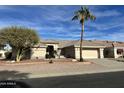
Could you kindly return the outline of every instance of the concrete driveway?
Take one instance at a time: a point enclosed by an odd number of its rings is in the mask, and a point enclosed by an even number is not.
[[[104,66],[108,68],[114,68],[119,69],[124,68],[124,62],[118,61],[116,60],[118,59],[105,58],[103,59],[88,59],[88,61],[90,61],[100,65]]]

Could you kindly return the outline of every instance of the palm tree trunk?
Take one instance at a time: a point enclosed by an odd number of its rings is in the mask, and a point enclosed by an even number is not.
[[[83,47],[82,49],[83,39],[84,27],[84,22],[82,22],[82,28],[80,41],[80,62],[83,62],[82,51]]]

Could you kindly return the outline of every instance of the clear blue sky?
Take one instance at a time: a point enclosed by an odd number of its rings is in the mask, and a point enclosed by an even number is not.
[[[41,5],[43,6],[0,6],[0,28],[11,26],[15,25],[28,27],[31,28],[36,29],[36,30],[41,38],[46,39],[55,39],[76,40],[80,39],[80,36],[81,26],[78,21],[73,21],[71,20],[74,14],[74,10],[75,11],[78,9],[80,9],[80,6],[45,6]],[[107,40],[124,41],[124,6],[88,6],[91,12],[96,16],[96,20],[94,21],[89,21],[85,22],[85,29],[84,38],[88,40],[95,40],[93,39],[100,40]]]

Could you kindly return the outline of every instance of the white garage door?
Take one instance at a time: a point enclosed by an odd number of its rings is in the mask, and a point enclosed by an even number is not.
[[[96,49],[91,49],[89,50],[83,50],[82,53],[83,58],[98,58],[98,50]]]

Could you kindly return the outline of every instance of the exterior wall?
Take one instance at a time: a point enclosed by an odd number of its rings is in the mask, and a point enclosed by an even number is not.
[[[119,58],[123,56],[124,56],[124,54],[117,54],[117,49],[123,49],[124,51],[124,47],[114,47],[114,58]]]
[[[46,55],[46,47],[41,47],[43,48],[32,48],[31,51],[31,59],[44,59]]]
[[[2,50],[0,50],[0,55],[1,55],[0,59],[5,59],[5,55],[6,51]]]
[[[61,56],[62,49],[60,48],[58,48],[57,53],[57,57],[55,58],[60,58]],[[63,55],[62,54],[62,56],[63,56]]]
[[[75,50],[74,46],[68,46],[70,47],[66,47],[62,49],[61,48],[61,53],[60,54],[67,58],[75,58]]]
[[[98,56],[99,54],[99,58],[104,58],[104,50],[105,49],[101,48],[99,50]]]
[[[95,58],[99,58],[99,50],[95,48],[83,48],[82,53],[82,57],[86,59]],[[80,57],[80,48],[78,47],[79,48],[75,48],[75,53],[76,55],[75,54],[76,59],[79,59]]]

